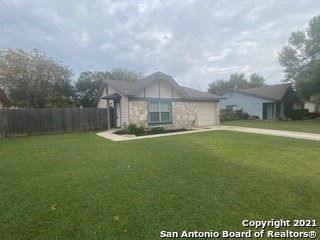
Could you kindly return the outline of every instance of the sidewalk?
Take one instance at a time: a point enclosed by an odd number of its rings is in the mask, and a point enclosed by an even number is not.
[[[108,131],[97,133],[98,136],[114,141],[118,142],[119,141],[124,141],[141,139],[161,137],[186,134],[201,132],[222,130],[229,131],[244,132],[249,133],[260,134],[276,136],[286,137],[316,141],[320,141],[320,134],[301,132],[288,131],[280,130],[266,129],[252,128],[232,126],[212,125],[214,126],[207,126],[199,128],[195,128],[189,131],[180,132],[163,134],[159,134],[137,137],[133,135],[120,135],[114,134],[115,130]]]

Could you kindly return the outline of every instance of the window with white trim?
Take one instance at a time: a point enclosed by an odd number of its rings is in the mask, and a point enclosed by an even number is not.
[[[169,102],[149,102],[149,123],[167,123],[171,122],[171,103]]]

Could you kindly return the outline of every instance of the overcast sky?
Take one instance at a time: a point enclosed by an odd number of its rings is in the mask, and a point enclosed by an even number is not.
[[[45,51],[49,56],[68,65],[76,73],[75,78],[81,71],[106,71],[119,66],[130,70],[139,71],[147,75],[159,70],[171,76],[181,85],[195,88],[201,90],[207,90],[208,84],[220,78],[228,79],[230,74],[236,72],[245,72],[247,77],[255,72],[266,78],[268,84],[280,83],[283,78],[282,68],[277,61],[278,53],[287,42],[292,31],[305,29],[310,19],[320,13],[320,0],[270,0],[266,1],[254,0],[174,0],[170,1],[144,0],[133,0],[129,1],[113,0],[0,0],[0,48],[19,48],[29,51],[35,48]]]

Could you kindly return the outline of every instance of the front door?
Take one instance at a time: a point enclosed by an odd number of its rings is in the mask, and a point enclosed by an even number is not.
[[[120,114],[121,116],[120,111],[121,113],[120,109],[121,111],[120,107],[120,103],[116,103],[115,105],[116,111],[116,127],[121,127],[121,121]]]
[[[274,120],[274,103],[263,103],[263,119],[270,120]]]

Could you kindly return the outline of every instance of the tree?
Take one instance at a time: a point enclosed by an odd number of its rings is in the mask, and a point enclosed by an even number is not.
[[[265,79],[261,76],[255,73],[254,73],[250,75],[250,82],[248,82],[248,87],[250,88],[264,86],[265,84]]]
[[[109,72],[95,72],[87,71],[81,73],[75,85],[76,86],[76,90],[77,96],[82,107],[93,107],[93,104],[101,81],[104,79],[110,78],[110,76],[111,76]]]
[[[86,71],[81,73],[76,83],[76,91],[80,104],[84,107],[93,107],[93,105],[100,83],[103,79],[120,80],[125,81],[134,82],[144,77],[144,75],[140,72],[131,71],[123,68],[117,67],[119,68],[114,68],[110,71],[103,72],[97,71],[94,72],[90,71]]]
[[[141,72],[133,71],[118,67],[117,68],[113,68],[110,72],[110,79],[117,80],[119,80],[133,82],[137,81],[143,78],[144,76],[145,75]]]
[[[247,80],[245,78],[245,73],[234,73],[230,75],[230,77],[229,81],[233,89],[242,89],[247,88]]]
[[[223,79],[219,79],[213,83],[209,84],[209,89],[207,90],[211,93],[219,95],[226,91],[230,89],[242,89],[254,87],[263,86],[265,85],[265,79],[261,76],[255,73],[251,74],[250,77],[250,81],[246,80],[245,77],[245,73],[233,73],[232,75],[231,73],[229,80],[227,81]]]
[[[49,107],[63,107],[69,105],[73,95],[73,91],[70,79],[74,72],[60,62],[53,61],[55,60],[46,56],[46,53],[36,49],[30,52],[26,52],[20,49],[14,50],[6,49],[0,51],[0,84],[9,91],[9,96],[13,104],[20,107],[38,108]]]
[[[219,95],[226,91],[226,90],[230,89],[234,88],[233,87],[230,82],[223,79],[219,79],[209,84],[209,86],[208,91],[213,94]]]
[[[292,82],[299,96],[305,100],[309,100],[311,96],[320,96],[320,15],[319,15],[310,20],[307,29],[303,31],[299,30],[295,32],[292,32],[287,45],[283,47],[278,56],[279,63],[284,69],[285,77],[284,82]]]

